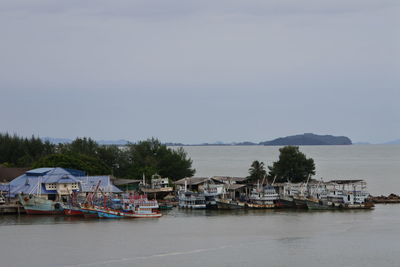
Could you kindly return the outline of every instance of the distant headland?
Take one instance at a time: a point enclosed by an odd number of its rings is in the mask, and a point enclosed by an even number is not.
[[[311,133],[306,133],[304,134],[294,135],[290,136],[277,138],[273,140],[269,141],[265,141],[257,143],[247,141],[241,142],[226,143],[220,142],[211,143],[193,144],[189,145],[180,143],[166,143],[166,145],[171,146],[261,146],[280,146],[293,145],[298,146],[321,145],[352,145],[351,139],[345,136],[319,135]]]

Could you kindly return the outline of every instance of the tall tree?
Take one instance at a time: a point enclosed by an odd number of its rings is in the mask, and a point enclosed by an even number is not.
[[[249,169],[249,173],[250,175],[248,176],[249,180],[253,182],[258,180],[262,180],[266,175],[266,172],[265,167],[263,162],[258,162],[260,161],[256,160],[251,164],[251,166]]]
[[[90,138],[79,138],[79,137],[69,144],[59,144],[59,149],[61,153],[86,154],[84,155],[87,155],[94,156],[98,154],[98,150],[100,146],[99,146],[97,142]]]
[[[0,164],[7,164],[8,166],[23,167],[29,167],[33,162],[37,160],[41,157],[48,155],[55,152],[55,146],[51,144],[47,141],[43,142],[40,138],[33,136],[30,138],[26,138],[20,137],[16,135],[11,135],[7,133],[4,134],[0,133]]]
[[[298,146],[286,146],[279,149],[280,153],[279,160],[273,163],[273,165],[268,167],[269,171],[269,176],[276,177],[276,182],[287,182],[287,181],[296,183],[306,181],[310,176],[315,175],[315,166],[313,158],[307,158],[305,154],[300,151]]]
[[[164,177],[168,177],[174,180],[180,179],[186,177],[194,176],[195,171],[192,167],[192,160],[188,158],[186,152],[182,149],[175,150],[168,147],[155,138],[152,138],[145,141],[142,141],[136,144],[128,144],[128,157],[131,161],[131,165],[128,171],[128,176],[136,178],[141,178],[143,174],[148,178],[157,173]]]

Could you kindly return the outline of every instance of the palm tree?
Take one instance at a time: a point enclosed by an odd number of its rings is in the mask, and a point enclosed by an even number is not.
[[[260,161],[256,160],[251,164],[251,168],[250,166],[249,171],[250,176],[248,176],[249,180],[255,182],[253,181],[261,180],[265,177],[266,173],[265,167],[263,162],[258,162]]]

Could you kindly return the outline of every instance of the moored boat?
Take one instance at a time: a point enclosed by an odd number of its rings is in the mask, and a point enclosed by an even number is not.
[[[159,211],[159,205],[157,200],[148,200],[146,195],[140,195],[133,198],[133,204],[131,200],[130,203],[125,203],[125,207],[128,207],[128,212],[131,211],[133,212],[132,217],[135,218],[157,218],[162,216],[160,212]]]
[[[255,209],[272,209],[276,207],[276,202],[278,201],[279,197],[274,187],[269,185],[262,187],[259,185],[256,186],[258,187],[253,189],[249,198],[249,200],[246,204],[247,209],[248,208]]]
[[[63,207],[62,203],[51,200],[48,200],[35,195],[23,195],[19,194],[18,197],[21,204],[24,208],[24,209],[27,214],[44,215],[54,215],[63,214],[64,207]]]
[[[106,207],[93,207],[96,211],[99,218],[158,218],[163,215],[159,212],[159,206],[157,200],[148,200],[146,195],[135,195],[137,196],[132,196],[128,199],[122,199],[122,205],[121,209],[110,208]]]
[[[199,209],[205,209],[206,207],[206,200],[204,194],[190,191],[186,190],[183,190],[179,192],[179,206],[180,208]]]

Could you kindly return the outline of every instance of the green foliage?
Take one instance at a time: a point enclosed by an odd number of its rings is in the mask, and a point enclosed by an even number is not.
[[[276,177],[276,182],[286,182],[288,181],[296,183],[299,182],[303,182],[307,180],[310,175],[315,175],[315,167],[314,160],[311,158],[307,159],[304,153],[300,152],[298,146],[286,146],[279,149],[280,153],[278,161],[273,163],[273,165],[268,167],[269,169],[269,176]]]
[[[0,164],[6,163],[10,166],[19,167],[28,167],[35,161],[42,157],[55,152],[55,146],[48,142],[44,142],[39,138],[32,136],[30,139],[26,138],[18,137],[17,135],[1,134],[0,132]]]
[[[83,137],[85,138],[76,138],[72,143],[68,144],[59,144],[59,151],[62,153],[82,154],[87,155],[96,156],[98,152],[98,150],[100,146],[95,141],[90,138],[89,138]]]
[[[47,156],[46,156],[41,159],[33,164],[31,168],[50,167],[58,167],[76,169],[85,171],[89,175],[106,175],[110,173],[110,169],[103,163],[96,158],[87,155],[81,154],[52,154]]]
[[[136,144],[128,144],[128,157],[132,162],[132,163],[128,171],[129,176],[137,178],[141,178],[143,174],[148,178],[157,173],[164,177],[168,177],[174,180],[177,180],[186,177],[194,176],[195,170],[191,168],[192,164],[192,160],[188,158],[186,152],[181,148],[177,150],[170,149],[165,145],[161,144],[159,140],[153,138],[145,141],[142,141]]]
[[[254,182],[258,180],[262,181],[262,179],[266,176],[266,172],[265,167],[263,162],[258,162],[260,161],[256,160],[251,164],[251,166],[249,169],[249,174],[248,178],[250,182]]]

